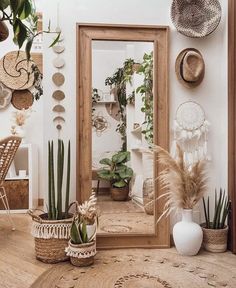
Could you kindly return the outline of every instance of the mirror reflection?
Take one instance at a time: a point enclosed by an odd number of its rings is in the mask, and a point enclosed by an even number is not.
[[[92,163],[92,186],[98,196],[99,214],[99,233],[133,233],[154,234],[154,204],[153,161],[150,154],[145,152],[153,141],[153,42],[101,41],[92,41],[92,48]]]

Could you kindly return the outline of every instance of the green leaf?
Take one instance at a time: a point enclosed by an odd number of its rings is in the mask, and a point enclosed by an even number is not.
[[[60,38],[61,32],[59,32],[57,36],[49,47],[49,48],[53,47],[57,42],[58,44],[58,42]]]
[[[132,168],[128,167],[126,167],[126,169],[120,171],[119,174],[122,179],[129,179],[133,176],[133,172]]]
[[[111,160],[107,158],[103,158],[105,159],[102,159],[98,162],[101,164],[111,166],[112,164]]]
[[[83,243],[87,243],[88,242],[87,231],[86,225],[84,221],[82,224],[82,228],[80,224],[79,223],[80,236],[81,234],[82,241]]]
[[[70,233],[71,239],[74,244],[81,244],[81,240],[79,234],[79,232],[77,226],[75,222],[73,222],[71,228]]]
[[[112,176],[110,171],[108,170],[104,170],[106,169],[98,171],[97,170],[97,175],[98,173],[99,178],[105,179],[105,180],[109,181],[113,178],[111,178]]]
[[[29,15],[32,14],[33,10],[32,12],[32,7],[30,2],[28,1],[30,0],[24,0],[18,10],[18,14],[17,12],[18,15],[21,20],[28,18]]]
[[[22,1],[25,1],[23,0],[10,0],[10,6],[14,16],[16,16],[21,5],[22,5]]]
[[[124,180],[123,180],[119,180],[121,181],[118,181],[114,183],[113,182],[113,186],[117,187],[118,188],[122,188],[128,185],[127,184]]]
[[[27,38],[27,30],[24,24],[17,18],[16,19],[13,26],[14,36],[14,40],[17,44],[19,48],[20,49]]]
[[[27,61],[31,60],[30,59],[30,55],[31,57],[30,53],[32,46],[33,42],[33,38],[28,38],[27,41],[25,48],[26,55],[27,57]]]
[[[130,160],[130,152],[126,151],[124,152],[120,152],[114,155],[113,154],[112,161],[112,162],[117,164],[121,163],[125,163]]]
[[[0,5],[0,10],[5,10],[10,4],[10,0],[1,0]]]

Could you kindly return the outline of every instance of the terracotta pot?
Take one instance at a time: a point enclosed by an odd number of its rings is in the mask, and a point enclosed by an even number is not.
[[[224,226],[226,227],[222,229],[209,229],[205,228],[205,224],[202,225],[203,235],[203,245],[204,249],[210,252],[221,253],[221,252],[225,252],[227,248],[228,230],[228,226]]]
[[[119,188],[115,187],[111,187],[111,196],[114,201],[126,201],[128,197],[129,193],[129,186],[124,186],[126,187]]]
[[[92,265],[94,262],[94,257],[96,254],[96,241],[90,242],[91,243],[78,244],[74,244],[69,241],[69,245],[66,249],[66,255],[70,257],[70,261],[72,265],[80,267],[84,267]]]

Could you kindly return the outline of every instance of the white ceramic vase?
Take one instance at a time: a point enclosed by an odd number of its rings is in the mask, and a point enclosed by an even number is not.
[[[183,255],[190,256],[196,255],[199,251],[200,250],[203,238],[203,233],[201,227],[197,223],[193,222],[192,217],[193,213],[192,209],[183,209],[182,212],[182,221],[179,222],[174,225],[173,230],[173,236],[175,245],[178,252]]]
[[[93,236],[96,231],[96,223],[95,223],[91,225],[88,225],[87,223],[86,227],[87,231],[87,235],[89,239]]]

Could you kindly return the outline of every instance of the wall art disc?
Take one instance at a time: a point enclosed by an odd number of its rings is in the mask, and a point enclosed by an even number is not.
[[[30,108],[33,104],[34,100],[34,98],[32,94],[29,90],[16,90],[12,93],[12,97],[11,102],[14,107],[19,110],[25,109],[26,110]]]
[[[33,53],[32,51],[31,55],[32,59],[37,66],[40,72],[43,73],[43,57],[42,53]]]
[[[53,64],[55,68],[63,68],[65,64],[65,63],[64,59],[60,58],[56,58],[53,60]]]
[[[54,73],[52,77],[52,79],[53,83],[57,86],[62,86],[64,84],[65,80],[65,78],[63,74],[59,72],[55,73]]]
[[[0,81],[0,110],[5,108],[10,104],[12,96],[12,91],[8,88],[2,83]]]
[[[201,106],[197,103],[192,101],[188,101],[183,103],[178,107],[178,108],[176,112],[176,120],[181,127],[186,130],[192,131],[193,130],[199,129],[204,123],[205,119],[205,115],[204,111]]]
[[[53,120],[53,122],[65,122],[65,119],[61,116],[56,116]]]
[[[15,90],[22,90],[27,89],[33,86],[34,79],[34,75],[32,72],[32,64],[34,64],[34,62],[30,60],[28,63],[26,56],[26,53],[22,51],[14,51],[7,53],[0,61],[0,79],[3,84],[9,88]]]
[[[63,52],[64,52],[65,48],[65,46],[61,45],[56,45],[52,47],[54,52],[55,53],[59,54]]]
[[[62,101],[65,97],[65,96],[64,92],[60,90],[55,90],[57,91],[54,91],[52,96],[55,100],[60,101]]]
[[[53,112],[56,112],[61,113],[65,112],[65,108],[61,105],[59,104],[53,107]]]

